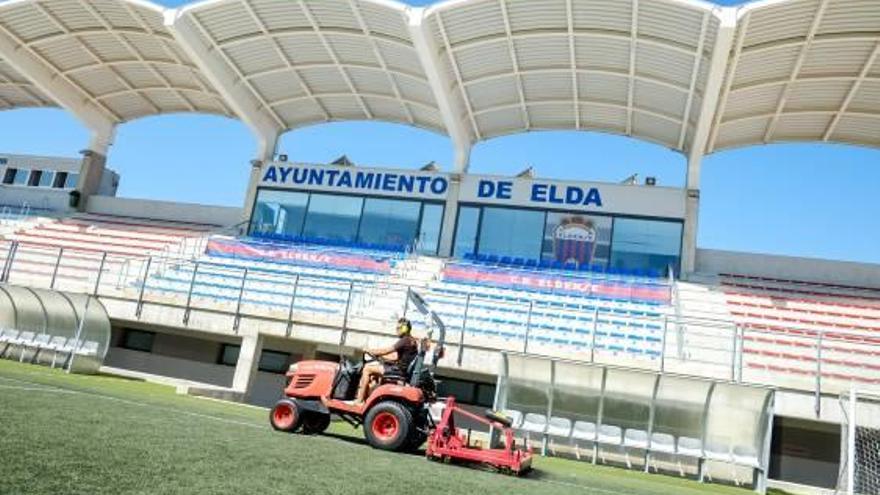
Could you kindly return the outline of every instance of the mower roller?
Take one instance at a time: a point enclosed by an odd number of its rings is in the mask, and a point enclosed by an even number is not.
[[[518,476],[526,473],[531,469],[532,455],[531,451],[517,448],[510,420],[489,410],[484,417],[474,414],[456,405],[454,396],[446,399],[441,419],[436,425],[428,440],[426,455],[429,460],[444,461],[455,461],[481,465],[492,468],[500,472]],[[485,449],[470,445],[467,436],[456,427],[455,422],[456,413],[484,424],[500,432],[504,440],[503,448]]]

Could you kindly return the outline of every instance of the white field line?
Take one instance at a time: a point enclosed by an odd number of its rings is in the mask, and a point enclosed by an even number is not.
[[[24,386],[16,386],[0,385],[0,387],[9,389],[16,388],[23,390],[81,395],[103,399],[109,401],[140,407],[148,408],[158,410],[225,423],[259,429],[268,429],[268,425],[262,425],[213,416],[205,414],[154,405],[147,403],[105,395],[97,393],[66,389],[22,380],[5,377],[0,377],[0,380],[15,382],[25,384]]]

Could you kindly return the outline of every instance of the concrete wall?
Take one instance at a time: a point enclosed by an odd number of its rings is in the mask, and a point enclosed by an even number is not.
[[[227,387],[231,386],[234,371],[234,367],[173,357],[152,353],[130,350],[119,347],[111,347],[103,365],[111,367],[151,374],[199,383]]]
[[[68,211],[72,210],[69,206],[69,190],[44,188],[0,185],[0,204],[17,207],[11,213],[19,213],[18,207],[26,202],[31,208],[44,209],[48,209],[58,211]]]
[[[808,258],[702,249],[697,249],[696,272],[713,274],[721,272],[754,275],[775,278],[791,279],[880,288],[880,265]]]
[[[163,220],[209,224],[220,226],[229,226],[238,223],[241,215],[241,208],[216,206],[151,200],[123,198],[104,196],[94,196],[89,201],[87,211],[91,213],[140,217]]]

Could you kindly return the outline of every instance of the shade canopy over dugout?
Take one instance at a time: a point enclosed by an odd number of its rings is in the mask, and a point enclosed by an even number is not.
[[[546,439],[558,445],[577,444],[588,447],[598,443],[600,449],[616,452],[635,450],[634,456],[644,452],[667,456],[676,455],[698,461],[701,473],[724,479],[732,476],[730,467],[755,470],[755,489],[763,490],[766,479],[769,454],[774,391],[768,388],[626,369],[503,353],[494,409],[506,411],[513,417],[525,418],[520,430],[528,432],[533,443]]]
[[[45,290],[0,283],[0,330],[3,334],[0,338],[0,348],[6,358],[61,365],[68,361],[70,354],[74,353],[73,370],[79,372],[95,372],[102,364],[109,347],[111,331],[109,316],[104,307],[97,298],[87,295]]]

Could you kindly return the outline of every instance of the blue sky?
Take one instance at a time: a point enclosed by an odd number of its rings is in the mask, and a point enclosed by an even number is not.
[[[711,155],[704,160],[698,245],[702,247],[880,263],[880,203],[876,200],[880,174],[880,150],[839,145],[779,144],[731,150]],[[120,196],[240,206],[243,200],[250,160],[256,151],[251,132],[239,121],[213,116],[180,114],[140,119],[120,126],[109,157],[110,167],[121,173]],[[605,181],[618,181],[631,174],[657,177],[660,185],[683,186],[686,164],[684,157],[663,147],[620,136],[586,132],[536,132],[493,139],[474,146],[470,169],[472,173],[515,174],[531,164],[540,177]],[[453,152],[447,137],[401,125],[369,122],[323,124],[289,132],[283,136],[278,150],[289,155],[292,161],[328,162],[345,153],[356,163],[364,165],[416,168],[432,160],[448,168]],[[33,109],[0,112],[0,152],[73,156],[88,144],[88,133],[74,118],[61,110]],[[172,7],[184,3],[170,0],[161,3]],[[738,1],[719,2],[730,6]]]

